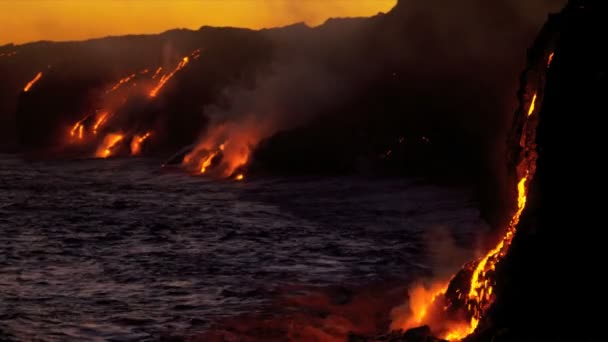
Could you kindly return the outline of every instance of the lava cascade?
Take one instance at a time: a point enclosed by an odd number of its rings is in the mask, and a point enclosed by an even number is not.
[[[142,134],[134,133],[140,129],[123,124],[119,114],[125,112],[121,109],[128,103],[130,98],[143,98],[154,99],[174,75],[186,66],[192,57],[199,56],[201,50],[197,49],[189,55],[182,58],[173,71],[161,76],[159,80],[154,80],[162,73],[163,67],[158,67],[152,76],[147,68],[130,74],[109,85],[100,100],[100,108],[92,112],[83,114],[79,120],[69,127],[68,144],[84,146],[96,145],[94,157],[99,158],[107,158],[115,155],[121,151],[117,146],[124,141],[130,141],[130,155],[136,156],[141,154],[143,145],[148,141],[152,134],[151,129]],[[118,131],[123,133],[114,133]],[[138,115],[142,113],[134,113]]]
[[[467,264],[449,282],[441,281],[433,283],[429,289],[424,286],[417,286],[409,291],[409,305],[410,311],[409,315],[395,317],[391,328],[395,330],[405,330],[428,324],[433,330],[434,334],[450,341],[462,340],[474,333],[495,299],[496,271],[497,265],[507,254],[515,236],[521,216],[526,207],[529,184],[535,175],[537,155],[535,140],[539,109],[542,102],[542,93],[546,70],[550,67],[555,53],[551,51],[543,55],[543,71],[527,71],[537,77],[537,81],[530,81],[526,87],[526,95],[522,104],[524,109],[520,110],[515,122],[523,120],[518,149],[520,151],[516,168],[517,181],[516,186],[516,208],[508,223],[505,233],[496,246],[476,261]]]
[[[42,78],[43,74],[42,72],[38,72],[34,78],[26,84],[26,85],[23,90],[23,92],[29,92],[34,85]]]

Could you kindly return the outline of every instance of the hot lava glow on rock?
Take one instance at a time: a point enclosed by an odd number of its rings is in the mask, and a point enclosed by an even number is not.
[[[115,152],[116,146],[124,139],[124,135],[119,133],[109,133],[104,139],[102,143],[99,147],[96,153],[96,157],[101,158],[107,158],[112,156]]]
[[[184,157],[182,164],[188,170],[195,173],[209,175],[219,178],[234,178],[238,180],[239,176],[243,174],[242,170],[246,167],[250,160],[250,156],[255,145],[259,142],[261,132],[248,124],[225,123],[214,127],[208,135],[195,147],[193,151]]]
[[[430,287],[420,286],[413,287],[409,292],[409,313],[404,316],[394,316],[391,328],[395,330],[406,330],[424,325],[430,325],[436,335],[450,341],[460,341],[475,332],[484,315],[495,300],[495,271],[498,263],[502,260],[509,250],[516,232],[522,213],[526,207],[528,187],[536,169],[536,154],[534,140],[525,135],[529,125],[534,132],[535,127],[530,119],[538,110],[537,102],[540,98],[538,92],[533,92],[532,98],[525,113],[524,131],[520,143],[524,151],[521,155],[521,159],[517,166],[518,178],[516,189],[517,196],[516,209],[510,219],[505,233],[496,246],[476,261],[465,265],[462,271],[452,278],[449,282],[441,281],[434,282]],[[467,278],[462,282],[452,284],[464,274]],[[553,52],[548,57],[547,68],[553,58]],[[454,292],[453,285],[459,286]]]
[[[554,55],[554,51],[553,53],[552,51],[548,58],[547,66],[548,68],[550,67],[553,60]]]
[[[151,132],[148,132],[142,135],[135,135],[132,139],[130,147],[131,153],[131,155],[135,156],[141,154],[142,144],[151,136]]]
[[[122,86],[122,85],[127,84],[136,77],[136,74],[135,73],[119,80],[113,87],[106,91],[108,92],[105,93],[110,93],[114,91],[115,91]]]
[[[200,56],[201,49],[197,49],[189,55],[182,58],[175,69],[155,80],[161,73],[164,67],[158,67],[151,76],[150,69],[146,68],[128,75],[108,84],[102,94],[96,101],[96,109],[79,117],[81,118],[70,126],[67,142],[82,148],[94,144],[96,148],[91,147],[91,152],[97,158],[106,158],[117,153],[128,155],[129,149],[115,151],[114,146],[123,140],[130,141],[130,156],[141,155],[143,143],[150,138],[152,132],[148,131],[140,135],[133,133],[139,129],[137,120],[124,120],[126,115],[134,116],[124,108],[129,106],[134,99],[140,108],[141,104],[140,99],[146,99],[147,103],[152,102],[170,79],[190,62],[193,56]],[[112,133],[117,131],[126,132],[120,134]],[[30,83],[26,89],[31,88]],[[145,116],[145,111],[140,113]],[[31,83],[37,81],[35,78]]]
[[[157,85],[150,91],[149,95],[152,99],[153,98],[157,96],[159,92],[165,85],[178,71],[182,69],[189,63],[190,59],[189,57],[184,57],[179,63],[174,70],[167,74],[162,76]],[[159,71],[160,73],[160,68]]]
[[[38,72],[34,78],[29,82],[27,84],[24,88],[23,91],[25,92],[29,92],[32,87],[42,78],[43,74],[42,72]]]
[[[532,98],[528,113],[528,116],[530,116],[534,113],[536,104],[537,96],[537,94],[535,93]]]

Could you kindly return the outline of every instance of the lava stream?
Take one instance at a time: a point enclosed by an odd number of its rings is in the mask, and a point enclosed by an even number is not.
[[[124,135],[119,133],[109,133],[104,139],[102,143],[97,150],[95,156],[98,158],[107,158],[111,156],[114,152],[115,147],[124,139]]]
[[[464,299],[460,308],[451,308],[446,296],[451,280],[448,284],[442,283],[437,283],[433,285],[434,290],[428,291],[425,287],[416,288],[410,292],[409,307],[411,313],[404,318],[398,317],[393,323],[392,328],[405,330],[433,322],[440,322],[438,331],[444,339],[451,341],[461,340],[472,334],[476,329],[487,310],[495,300],[494,289],[495,282],[494,273],[497,265],[507,253],[512,243],[522,214],[527,202],[528,187],[536,168],[536,153],[533,152],[529,154],[525,153],[523,159],[519,165],[520,177],[517,183],[517,208],[510,220],[505,234],[498,244],[483,257],[474,264],[474,269],[470,266],[465,265],[465,270],[472,270],[468,286],[456,290],[459,300]],[[537,110],[538,93],[535,92],[530,102],[526,117],[532,116]],[[453,321],[448,318],[449,309],[458,309],[463,312],[466,318]],[[547,67],[549,67],[553,58],[553,52],[548,56]],[[522,142],[526,135],[525,131],[522,135]],[[434,314],[438,317],[428,317]],[[460,290],[466,289],[465,294]],[[525,143],[524,148],[529,147]]]
[[[136,76],[136,74],[135,73],[121,79],[111,88],[107,91],[106,90],[106,94],[108,94],[115,91],[121,87],[123,85],[128,83],[133,80]]]
[[[29,82],[27,84],[22,91],[27,92],[42,78],[43,74],[42,72],[38,72],[36,76]]]
[[[132,139],[130,147],[131,151],[131,155],[135,156],[141,154],[142,144],[151,136],[151,132],[148,132],[143,135],[135,135]]]
[[[182,69],[188,64],[190,60],[189,57],[184,57],[173,71],[168,74],[162,76],[157,85],[150,91],[149,96],[149,97],[153,98],[157,96],[159,92],[165,85],[178,71]]]
[[[537,94],[535,93],[533,96],[530,107],[528,112],[528,116],[530,116],[534,113],[535,109],[536,102],[537,98]]]

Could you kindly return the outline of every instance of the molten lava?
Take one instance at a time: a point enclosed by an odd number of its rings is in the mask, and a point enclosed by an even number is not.
[[[200,174],[210,153],[217,153],[216,161],[204,168],[206,173],[214,177],[232,179],[237,175],[246,171],[245,168],[250,161],[252,150],[261,140],[267,137],[273,132],[272,126],[259,121],[256,116],[252,116],[229,122],[216,123],[210,127],[204,137],[199,141],[194,149],[183,159],[182,164],[184,168],[194,173]],[[210,172],[209,167],[214,171]]]
[[[537,98],[537,94],[535,93],[533,96],[530,107],[528,112],[528,116],[530,116],[534,113],[535,109],[535,106]]]
[[[128,83],[133,80],[136,76],[136,74],[132,74],[128,76],[119,80],[114,86],[107,91],[106,90],[106,94],[108,94],[115,91],[121,87],[123,85]]]
[[[104,139],[102,143],[98,148],[95,155],[98,158],[107,158],[113,155],[115,149],[120,142],[124,140],[124,135],[119,133],[109,133]]]
[[[513,241],[522,213],[526,207],[528,187],[535,171],[535,153],[525,154],[518,167],[520,177],[517,183],[517,207],[510,220],[505,234],[498,244],[480,259],[474,263],[465,265],[464,269],[470,273],[470,278],[466,280],[464,286],[457,288],[458,308],[451,307],[454,303],[446,295],[451,282],[438,282],[429,290],[423,287],[417,287],[410,291],[409,307],[411,312],[404,318],[399,316],[393,323],[392,328],[405,330],[425,324],[438,323],[440,327],[435,331],[445,339],[451,341],[464,339],[475,331],[484,314],[494,301],[495,272],[497,264],[507,253]],[[528,118],[537,111],[536,102],[539,94],[534,93],[526,113]],[[457,308],[461,314],[455,318],[447,314]]]
[[[201,160],[200,173],[202,174],[206,173],[206,172],[211,165],[214,158],[221,152],[218,151],[220,150],[210,153]]]
[[[110,115],[108,112],[102,112],[97,119],[93,127],[93,132],[96,136],[97,134],[99,129],[107,120]]]
[[[75,138],[78,134],[79,139],[83,139],[79,137],[81,136],[84,129],[84,126],[82,122],[86,119],[86,118],[82,120],[73,125],[70,131],[70,137]]]
[[[152,79],[155,79],[160,73],[163,69],[162,67],[159,67],[155,72],[152,77]]]
[[[548,58],[547,67],[548,69],[551,65],[554,57],[554,52],[552,52],[549,56]]]
[[[135,135],[132,139],[130,147],[131,151],[131,155],[135,156],[141,154],[142,144],[151,136],[151,132],[148,132],[143,135],[139,136],[140,135]]]
[[[188,64],[190,60],[189,57],[184,57],[177,66],[174,70],[167,74],[162,76],[157,85],[150,91],[149,96],[149,97],[153,98],[157,96],[159,92],[165,85],[178,71],[182,69]]]
[[[40,72],[24,87],[23,91],[26,92],[27,92],[42,78],[43,74],[44,73]]]
[[[237,174],[235,177],[236,182],[237,181],[241,181],[244,180],[244,174],[240,173],[241,174]]]
[[[488,307],[493,301],[493,281],[491,272],[495,270],[496,265],[505,255],[511,245],[514,236],[522,213],[526,205],[529,170],[526,174],[518,183],[518,194],[517,209],[510,221],[506,234],[496,247],[486,254],[478,263],[471,277],[470,288],[466,299],[468,312],[472,315],[468,325],[460,325],[446,334],[444,339],[451,340],[460,340],[474,332],[477,327],[480,320]]]

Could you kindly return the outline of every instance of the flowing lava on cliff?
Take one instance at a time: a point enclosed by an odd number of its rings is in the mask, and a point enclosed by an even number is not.
[[[42,78],[43,74],[42,72],[38,72],[36,76],[29,82],[28,82],[26,86],[24,87],[23,92],[29,92],[30,89]]]
[[[536,153],[533,139],[528,139],[524,130],[520,144],[523,149],[522,158],[517,167],[519,178],[517,184],[517,207],[508,224],[506,232],[498,244],[477,261],[465,265],[462,271],[448,281],[438,281],[431,285],[430,289],[423,286],[416,286],[409,291],[409,315],[394,317],[391,329],[396,330],[406,330],[426,324],[432,327],[435,333],[448,341],[459,341],[474,333],[485,314],[494,301],[495,272],[497,264],[501,261],[508,252],[516,232],[522,213],[526,207],[528,188],[536,169]],[[530,119],[538,110],[537,102],[540,94],[534,92],[532,98],[529,102],[524,127],[534,123]],[[462,282],[454,285],[461,285],[455,291],[451,288],[457,277],[461,277],[464,273],[469,277]],[[547,59],[547,68],[551,63],[554,55],[552,52]],[[447,298],[451,295],[456,298]]]
[[[252,149],[260,140],[264,132],[254,125],[254,121],[246,121],[244,122],[233,122],[220,124],[212,128],[202,141],[200,141],[194,149],[183,158],[182,165],[184,168],[196,174],[202,174],[209,175],[220,178],[233,178],[237,180],[241,180],[239,175],[243,174],[243,170],[249,162]]]
[[[185,67],[193,56],[200,56],[201,49],[197,49],[188,56],[182,58],[174,70],[162,76],[155,82],[155,78],[161,74],[163,67],[158,67],[153,75],[150,75],[150,70],[146,68],[122,78],[110,84],[99,101],[98,108],[94,113],[83,115],[81,119],[72,125],[69,131],[69,143],[78,144],[95,142],[98,146],[95,151],[95,157],[104,158],[114,154],[111,147],[120,141],[110,142],[115,139],[108,140],[108,136],[119,136],[111,133],[100,141],[98,135],[106,133],[110,130],[116,130],[124,132],[134,131],[133,127],[125,127],[121,124],[118,128],[116,117],[124,112],[123,107],[131,98],[144,96],[150,99],[156,97],[166,84],[177,72]],[[120,134],[122,140],[130,139],[131,155],[140,155],[142,144],[150,137],[151,131],[140,136],[136,135],[132,136]],[[133,87],[125,87],[129,83]],[[28,84],[27,90],[32,86]]]
[[[121,79],[111,88],[106,91],[106,94],[108,94],[115,91],[123,85],[128,83],[136,77],[136,75],[134,72],[133,74]]]
[[[182,69],[189,63],[190,59],[189,57],[184,57],[179,63],[174,70],[167,74],[162,76],[159,81],[157,85],[150,91],[149,96],[149,97],[153,98],[157,96],[159,92],[165,85],[178,71]]]
[[[93,134],[96,135],[97,135],[98,131],[100,128],[106,121],[110,115],[108,112],[102,112],[97,119],[93,127]]]
[[[135,135],[132,139],[130,147],[131,153],[131,155],[135,156],[141,154],[141,151],[143,143],[148,139],[149,139],[152,133],[148,132],[143,135]]]
[[[120,142],[124,140],[124,135],[119,133],[109,133],[104,139],[102,143],[97,150],[95,156],[98,158],[109,158],[115,153],[115,149]]]

